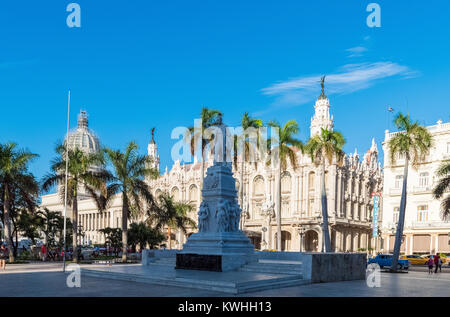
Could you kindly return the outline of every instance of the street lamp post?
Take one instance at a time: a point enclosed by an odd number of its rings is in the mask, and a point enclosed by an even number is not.
[[[297,229],[297,230],[300,236],[300,252],[303,252],[303,237],[305,233],[305,228],[301,226]]]

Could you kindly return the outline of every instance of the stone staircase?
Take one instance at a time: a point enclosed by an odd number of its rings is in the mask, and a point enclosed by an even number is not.
[[[239,269],[240,271],[247,272],[264,273],[275,274],[281,274],[294,275],[302,277],[303,273],[303,269],[301,263],[302,262],[277,261],[260,260],[257,262],[248,264]]]
[[[221,272],[214,272],[191,270],[175,270],[176,258],[172,256],[170,257],[158,257],[144,266],[133,266],[133,265],[105,267],[101,269],[88,266],[82,269],[82,274],[88,276],[100,278],[114,279],[146,283],[159,285],[185,287],[214,291],[231,294],[238,294],[257,291],[310,284],[311,281],[303,278],[302,265],[300,261],[271,260],[261,259],[257,262],[248,264],[235,271]]]

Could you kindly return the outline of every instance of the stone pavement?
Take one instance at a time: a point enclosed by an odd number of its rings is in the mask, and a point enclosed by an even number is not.
[[[151,297],[155,296],[194,297],[228,297],[232,295],[210,291],[168,286],[161,286],[135,282],[111,280],[91,277],[82,277],[81,288],[70,288],[66,286],[66,276],[61,270],[61,264],[46,263],[42,264],[9,265],[6,272],[0,272],[0,296],[76,296],[99,297],[122,296]],[[283,296],[292,297],[343,296],[347,297],[374,296],[450,296],[450,274],[437,274],[429,275],[425,272],[413,271],[399,274],[381,273],[381,288],[368,288],[365,281],[352,281],[306,285],[241,294],[237,296],[252,297],[272,297]]]

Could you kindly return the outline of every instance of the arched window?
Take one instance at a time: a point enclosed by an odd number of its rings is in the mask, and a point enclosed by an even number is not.
[[[284,193],[290,193],[291,191],[291,176],[288,172],[284,172],[281,177],[281,192]]]
[[[263,196],[265,191],[264,184],[264,178],[261,176],[256,176],[253,182],[253,195],[256,196]]]
[[[198,189],[196,185],[194,184],[192,184],[189,188],[189,201],[192,203],[197,203],[198,201]]]
[[[179,187],[173,187],[171,191],[171,194],[173,198],[175,201],[179,201],[181,197],[180,196],[180,192],[178,188]]]

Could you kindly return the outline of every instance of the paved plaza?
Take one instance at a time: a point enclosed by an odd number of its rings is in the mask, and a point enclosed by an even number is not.
[[[168,286],[164,286],[135,282],[113,280],[82,276],[80,288],[69,288],[66,284],[67,275],[61,271],[61,264],[46,263],[41,264],[9,265],[6,272],[0,272],[0,296],[75,296],[98,297],[124,296],[147,297],[161,296],[178,297],[229,297],[233,295],[204,290]],[[366,296],[387,297],[403,296],[407,297],[414,296],[450,296],[450,272],[449,268],[444,268],[442,273],[429,275],[423,268],[415,268],[408,273],[393,274],[381,273],[381,288],[369,288],[364,280],[304,285],[242,294],[236,296],[253,297],[274,297],[278,296],[297,297],[325,297],[334,296],[357,297]]]

